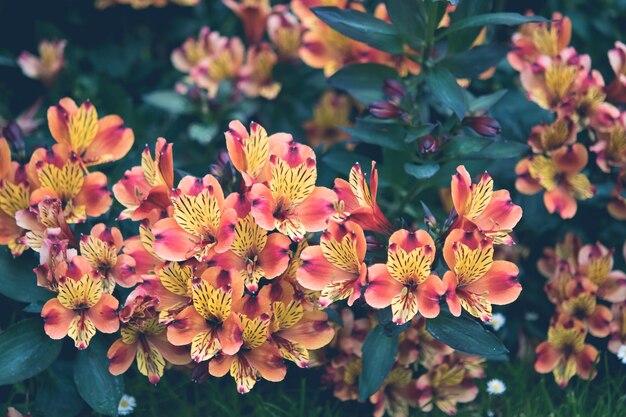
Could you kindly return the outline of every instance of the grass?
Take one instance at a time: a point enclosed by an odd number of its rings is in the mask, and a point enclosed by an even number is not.
[[[314,371],[304,372],[290,368],[290,374],[284,383],[276,384],[260,381],[251,393],[242,396],[236,393],[234,383],[229,378],[211,379],[202,384],[189,383],[185,376],[174,372],[167,374],[157,387],[151,386],[137,375],[127,379],[127,393],[136,397],[138,405],[134,415],[142,417],[173,415],[184,417],[200,416],[243,417],[329,417],[370,416],[372,411],[369,405],[352,402],[343,403],[333,398],[331,392],[319,385],[319,373]],[[479,382],[480,394],[475,402],[461,406],[457,415],[463,417],[489,416],[489,410],[499,417],[626,417],[626,373],[622,365],[613,359],[600,363],[598,379],[588,382],[575,378],[567,389],[562,390],[557,387],[550,375],[537,375],[529,362],[520,362],[490,365],[487,371],[487,378]],[[485,392],[486,381],[492,378],[500,378],[507,386],[507,390],[502,396],[490,396]],[[411,417],[427,416],[439,417],[445,415],[437,410],[427,414],[413,409]]]

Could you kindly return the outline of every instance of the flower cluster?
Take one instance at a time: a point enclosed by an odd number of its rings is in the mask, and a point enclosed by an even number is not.
[[[143,9],[149,7],[163,7],[169,4],[175,4],[181,6],[194,6],[199,4],[200,0],[96,0],[95,6],[99,9],[104,9],[116,5],[129,5],[135,9]]]
[[[584,343],[588,334],[597,338],[610,337],[608,349],[616,355],[626,342],[625,320],[626,314],[626,273],[613,269],[613,252],[600,243],[588,244],[583,246],[579,238],[569,233],[555,248],[545,248],[544,256],[538,263],[539,271],[548,278],[545,289],[549,299],[556,307],[548,332],[548,339],[537,347],[535,369],[541,373],[552,372],[558,385],[565,387],[574,375],[588,380],[595,376],[594,366],[599,354],[595,347]],[[612,303],[611,309],[604,303]]]
[[[571,34],[571,20],[556,12],[551,23],[524,24],[513,38],[514,49],[508,56],[510,64],[520,73],[520,80],[530,99],[555,115],[553,121],[533,128],[528,142],[532,149],[533,155],[520,161],[516,167],[517,178],[516,187],[523,194],[534,194],[545,190],[544,201],[548,212],[558,214],[563,218],[572,218],[577,210],[577,200],[585,200],[594,196],[595,188],[583,170],[588,166],[589,150],[595,154],[598,167],[607,174],[616,171],[615,187],[608,208],[611,215],[618,219],[626,219],[626,201],[623,196],[626,161],[626,115],[613,104],[621,102],[626,47],[618,41],[615,49],[608,52],[611,64],[616,74],[615,80],[607,87],[600,72],[592,69],[590,57],[579,53],[569,45]]]
[[[18,58],[17,62],[25,76],[30,78],[39,80],[47,86],[50,86],[54,81],[64,65],[64,52],[66,44],[66,40],[42,40],[39,44],[39,58],[27,51],[23,51]]]
[[[398,353],[393,366],[381,388],[368,399],[374,405],[373,416],[380,417],[386,414],[394,416],[409,416],[409,408],[418,408],[426,413],[436,407],[447,414],[452,415],[456,413],[458,403],[472,402],[479,392],[474,380],[484,377],[482,359],[457,352],[451,348],[433,339],[426,330],[424,318],[414,318],[399,340]],[[372,315],[356,319],[351,309],[342,309],[339,314],[343,325],[337,332],[326,353],[328,363],[325,367],[322,379],[325,385],[332,389],[335,397],[342,401],[357,400],[359,396],[358,382],[362,369],[362,348],[367,333],[377,324]]]

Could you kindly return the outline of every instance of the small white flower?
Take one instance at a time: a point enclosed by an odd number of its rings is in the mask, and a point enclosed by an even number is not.
[[[506,386],[502,380],[496,379],[491,379],[491,380],[487,382],[487,392],[491,395],[499,395],[503,394],[506,390]]]
[[[617,352],[617,357],[620,359],[623,364],[626,364],[626,345],[621,345]]]
[[[493,411],[489,410],[487,412],[487,417],[495,417],[495,413]]]
[[[132,414],[136,406],[136,402],[135,398],[129,395],[124,394],[121,399],[118,406],[118,414],[121,415],[127,415]]]
[[[538,320],[539,316],[539,314],[535,312],[527,312],[526,311],[525,316],[526,321],[534,321]]]
[[[492,317],[491,321],[487,323],[492,326],[495,331],[498,331],[505,325],[506,321],[506,317],[501,313],[494,313]]]

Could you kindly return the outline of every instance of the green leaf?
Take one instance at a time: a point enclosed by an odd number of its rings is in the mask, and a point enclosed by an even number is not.
[[[468,156],[481,151],[488,146],[494,143],[492,139],[474,136],[461,136],[450,138],[444,149],[444,155],[449,159],[467,158]]]
[[[143,96],[143,100],[150,105],[171,114],[178,115],[188,114],[194,112],[194,107],[190,101],[185,97],[171,90],[160,90],[158,91],[150,92]]]
[[[0,375],[0,385],[12,384],[32,377],[46,369],[56,360],[61,350],[62,344],[61,340],[53,340],[46,335],[43,329],[43,321],[39,318],[32,318],[18,322],[0,334]]]
[[[72,375],[72,365],[68,362],[56,362],[50,367],[48,371],[40,376],[37,381],[37,394],[35,397],[35,406],[41,415],[48,417],[73,417],[79,414],[84,407],[84,403],[78,393]]]
[[[503,141],[494,142],[481,150],[478,156],[479,159],[503,159],[518,158],[528,153],[529,149],[528,145],[523,143],[511,141]]]
[[[21,256],[18,262],[3,250],[0,254],[0,293],[11,299],[26,303],[30,303],[48,300],[52,296],[51,292],[42,287],[37,286],[36,276],[32,270],[32,266],[39,264],[31,253],[26,253]]]
[[[377,49],[394,54],[400,54],[404,52],[404,42],[394,27],[370,14],[350,9],[340,9],[336,7],[317,7],[311,9],[318,18],[335,30],[350,38],[364,43]]]
[[[405,136],[405,131],[403,126],[396,124],[369,122],[365,120],[359,119],[353,128],[345,127],[341,127],[342,130],[349,134],[355,139],[367,143],[381,146],[382,147],[396,150],[400,150],[404,149],[404,144],[403,139]]]
[[[380,64],[368,63],[366,64],[352,64],[344,67],[331,76],[328,80],[329,85],[335,88],[343,90],[350,94],[351,96],[365,104],[386,99],[382,90],[385,80],[390,79],[398,79],[398,74],[396,70],[390,67]]]
[[[436,67],[426,76],[426,81],[432,95],[446,107],[452,110],[459,120],[463,119],[465,112],[465,95],[462,88],[458,84],[455,77],[446,68]]]
[[[398,335],[390,337],[386,335],[384,327],[378,324],[374,329],[369,332],[362,347],[362,370],[359,376],[359,399],[364,402],[381,387],[394,364],[398,350]]]
[[[473,43],[480,33],[483,27],[479,27],[477,28],[470,28],[458,31],[447,36],[447,53],[450,54],[457,53],[465,50],[471,47]],[[482,0],[478,1],[462,1],[450,16],[450,23],[453,24],[467,17],[477,15],[488,13],[492,10],[492,0]]]
[[[321,158],[322,162],[332,169],[341,174],[342,176],[347,177],[353,165],[358,162],[361,166],[364,172],[369,172],[371,168],[371,158],[351,152],[343,151],[331,151]]]
[[[501,90],[490,94],[481,96],[471,100],[468,106],[469,112],[474,112],[482,110],[486,111],[492,107],[501,99],[507,94],[508,90]]]
[[[189,126],[188,130],[189,136],[197,142],[201,144],[209,144],[216,136],[218,132],[218,126],[216,123],[208,125],[204,124],[193,123]]]
[[[404,139],[405,143],[412,143],[421,138],[427,135],[432,132],[432,131],[436,126],[433,124],[424,125],[416,127],[412,127],[408,128]]]
[[[404,165],[405,172],[410,175],[418,179],[426,179],[431,178],[440,170],[440,166],[437,162],[433,161],[429,161],[425,163],[418,165],[419,164],[408,163]]]
[[[535,22],[545,22],[548,20],[540,16],[526,16],[518,13],[502,12],[470,16],[451,24],[445,31],[445,35],[450,35],[450,34],[464,29],[482,27],[488,25],[502,25],[513,26]]]
[[[425,30],[426,24],[419,7],[418,0],[386,0],[385,3],[391,21],[401,34],[412,46],[418,47],[424,44]]]
[[[435,318],[426,320],[426,329],[437,340],[461,352],[480,356],[488,359],[497,360],[506,360],[507,349],[495,334],[487,330],[476,320],[463,314],[459,317],[455,317],[451,314],[446,306],[442,306],[440,314]]]
[[[124,392],[124,382],[122,376],[114,376],[108,371],[109,362],[106,355],[107,350],[102,340],[98,337],[94,337],[89,345],[88,349],[78,352],[76,361],[74,367],[74,381],[80,395],[91,408],[97,412],[110,416],[118,416],[118,404]]]
[[[452,55],[444,59],[440,64],[449,70],[457,78],[475,78],[490,68],[496,66],[506,55],[512,49],[508,46],[499,44],[489,44],[475,47],[466,51]]]

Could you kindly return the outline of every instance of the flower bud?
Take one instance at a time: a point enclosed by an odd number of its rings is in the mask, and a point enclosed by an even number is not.
[[[7,126],[2,129],[2,135],[6,138],[12,149],[18,156],[23,157],[25,154],[25,146],[23,134],[22,130],[16,121],[11,121]]]
[[[394,119],[402,117],[404,112],[400,107],[395,104],[385,101],[378,101],[371,104],[368,109],[370,113],[374,116],[378,118],[385,119]]]
[[[421,200],[421,204],[424,211],[424,221],[427,226],[430,230],[435,230],[437,227],[437,221],[435,217],[432,213],[427,205],[422,201]]]
[[[419,140],[418,144],[419,154],[431,153],[436,153],[439,149],[439,143],[438,139],[431,135],[426,135]]]
[[[370,236],[366,236],[366,243],[367,251],[373,251],[371,252],[381,251],[385,248],[383,244],[374,236],[368,235]]]
[[[383,91],[386,96],[393,103],[399,103],[405,95],[406,91],[402,83],[396,80],[390,79],[385,81],[383,87]]]
[[[493,137],[498,135],[501,131],[501,127],[498,121],[490,117],[486,116],[471,116],[463,119],[463,125],[464,125],[470,128],[480,135],[487,137]]]

